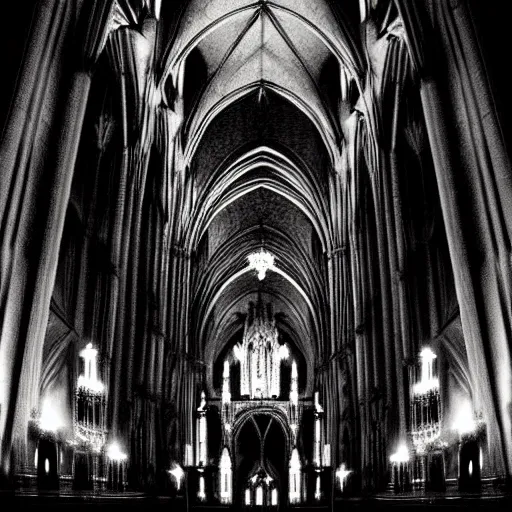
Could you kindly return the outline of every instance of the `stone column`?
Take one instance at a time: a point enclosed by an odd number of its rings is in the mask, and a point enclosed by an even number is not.
[[[25,223],[19,226],[20,234],[11,257],[11,279],[1,291],[6,295],[0,347],[0,366],[3,370],[1,395],[3,414],[1,418],[0,431],[2,435],[0,463],[3,472],[8,473],[14,468],[10,466],[12,447],[15,442],[18,451],[14,455],[19,464],[25,464],[29,414],[31,409],[39,405],[39,388],[42,354],[51,298],[53,291],[64,224],[91,81],[92,68],[101,50],[111,6],[110,2],[88,4],[90,9],[81,13],[96,29],[84,34],[78,29],[78,36],[85,39],[76,45],[81,53],[75,57],[79,62],[79,68],[69,74],[69,91],[63,109],[60,125],[55,127],[56,137],[56,147],[52,147],[54,158],[51,162],[39,162],[26,176],[30,196],[25,193],[22,205],[11,204],[11,208],[39,208],[32,211],[33,217],[24,216]],[[50,30],[55,30],[74,19],[69,11],[58,11],[62,14],[49,22]],[[47,188],[43,189],[34,186],[41,178],[40,171],[45,167]],[[33,70],[33,63],[30,58],[25,65]],[[33,76],[33,83],[36,88],[40,77]],[[10,123],[23,122],[14,115]],[[14,146],[13,141],[7,140],[8,145]],[[86,20],[79,18],[79,25]],[[35,139],[31,143],[35,145],[39,142]],[[24,97],[23,88],[19,96]]]
[[[512,169],[504,151],[488,84],[482,77],[484,65],[466,2],[440,3],[439,8],[430,11],[418,1],[413,8],[401,0],[397,2],[405,25],[410,54],[421,80],[421,98],[434,164],[458,299],[472,383],[474,407],[483,409],[488,428],[491,457],[495,465],[494,472],[510,474],[512,463],[512,432],[510,412],[510,393],[512,377],[510,337],[512,319],[509,306],[511,294],[510,243],[510,197]],[[443,63],[450,71],[449,76],[436,74],[433,59],[425,50],[435,45],[442,50]],[[429,31],[432,21],[439,26],[436,40]],[[452,124],[446,115],[448,110],[456,117]]]

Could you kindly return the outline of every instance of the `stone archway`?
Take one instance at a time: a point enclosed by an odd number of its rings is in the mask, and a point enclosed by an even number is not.
[[[277,508],[282,509],[286,508],[288,501],[288,465],[290,454],[289,442],[290,432],[285,420],[274,411],[256,409],[245,414],[237,421],[233,436],[235,460],[234,483],[234,501],[238,508],[244,507],[246,503],[246,490],[250,487],[252,506],[256,506],[256,488],[249,482],[252,477],[254,482],[270,477],[269,483],[261,483],[265,488],[262,494],[263,506],[272,506],[273,500],[277,497]],[[276,493],[273,499],[272,492]]]

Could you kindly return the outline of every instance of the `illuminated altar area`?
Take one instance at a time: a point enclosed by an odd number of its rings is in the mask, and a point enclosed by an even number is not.
[[[189,498],[196,502],[235,505],[239,508],[250,507],[274,507],[312,503],[326,503],[331,485],[330,446],[324,440],[324,411],[316,391],[313,399],[303,396],[299,382],[300,363],[296,350],[282,340],[271,304],[264,304],[260,296],[257,304],[250,302],[245,320],[242,339],[229,348],[222,363],[220,397],[207,398],[203,391],[196,413],[196,445],[194,450],[188,448],[187,474]],[[220,430],[220,442],[214,453],[209,453],[210,441],[209,436],[216,418],[212,411],[218,411]]]

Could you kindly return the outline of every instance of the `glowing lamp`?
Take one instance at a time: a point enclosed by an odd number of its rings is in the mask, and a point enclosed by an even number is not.
[[[84,359],[84,374],[78,377],[78,388],[83,387],[97,393],[102,393],[104,390],[104,386],[97,376],[97,356],[98,350],[93,348],[92,343],[88,343],[85,349],[80,352],[80,357]]]
[[[437,356],[436,355],[429,347],[424,347],[420,353],[420,357],[421,357],[423,362],[430,362],[434,360]]]
[[[181,485],[181,482],[184,476],[184,471],[179,464],[174,464],[172,468],[173,469],[168,470],[168,473],[172,475],[175,478],[176,482],[177,489],[179,490]]]
[[[271,493],[271,502],[272,506],[277,506],[278,504],[278,493],[276,488],[274,488]]]
[[[107,450],[107,454],[110,459],[116,461],[120,462],[126,460],[127,458],[127,454],[121,451],[119,444],[115,441],[109,446]]]
[[[201,501],[205,501],[206,499],[205,487],[205,483],[204,476],[201,475],[199,479],[199,490],[197,495],[199,500]]]
[[[351,474],[351,471],[346,469],[345,464],[343,463],[336,472],[336,477],[337,477],[339,481],[340,488],[343,492],[345,481],[348,475]]]
[[[473,413],[471,405],[468,401],[465,401],[459,411],[453,426],[455,430],[457,430],[460,436],[462,435],[474,432],[476,429],[476,424]]]
[[[283,345],[281,345],[279,349],[279,358],[280,360],[284,360],[288,359],[289,355],[290,355],[288,346],[285,344]]]
[[[56,432],[63,427],[64,423],[60,415],[51,402],[48,397],[44,401],[39,422],[39,426],[42,430],[50,432]]]
[[[318,475],[316,475],[316,483],[315,494],[315,498],[317,501],[321,499],[321,485],[320,476]]]
[[[424,347],[420,353],[421,363],[421,380],[413,386],[413,393],[417,395],[426,394],[439,388],[439,382],[438,378],[434,377],[433,362],[437,356],[429,347]]]
[[[314,402],[315,412],[319,413],[323,413],[324,411],[324,410],[319,401],[319,393],[317,390],[314,395]]]
[[[292,379],[297,379],[298,377],[298,375],[297,364],[295,360],[293,361],[292,362],[292,368],[291,375]]]
[[[409,461],[410,459],[409,453],[405,444],[401,444],[403,445],[400,445],[397,451],[392,456],[391,454],[390,461],[393,463],[404,463]]]
[[[263,504],[263,488],[260,486],[259,485],[256,489],[256,505],[258,506],[262,506]]]

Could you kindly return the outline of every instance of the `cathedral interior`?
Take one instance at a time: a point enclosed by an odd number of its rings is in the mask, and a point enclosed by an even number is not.
[[[505,56],[510,28],[499,3],[476,0],[26,0],[4,4],[3,81],[8,93],[1,96],[0,185],[0,499],[78,507],[86,496],[90,503],[124,506],[157,503],[171,510],[347,510],[363,502],[440,506],[445,503],[510,504],[512,467],[512,109]]]

